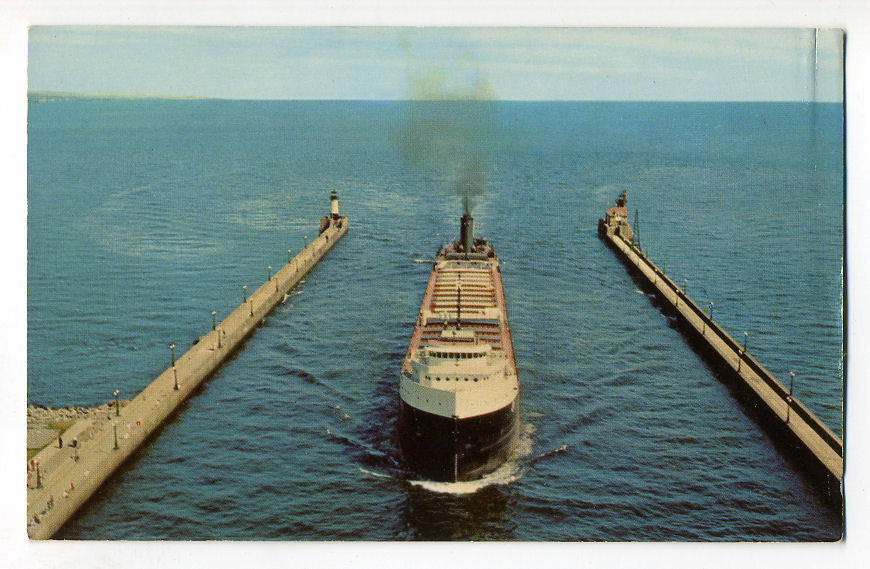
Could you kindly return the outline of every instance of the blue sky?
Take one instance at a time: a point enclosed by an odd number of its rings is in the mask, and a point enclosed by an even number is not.
[[[414,28],[297,27],[291,28],[175,27],[36,27],[29,34],[28,88],[33,91],[60,91],[80,93],[120,93],[255,99],[392,99],[467,96],[477,93],[504,100],[629,100],[842,101],[843,45],[840,30],[786,29],[554,28]]]

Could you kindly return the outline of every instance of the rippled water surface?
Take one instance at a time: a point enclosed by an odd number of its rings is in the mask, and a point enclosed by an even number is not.
[[[639,216],[640,240],[650,255],[700,304],[715,303],[715,318],[737,338],[747,331],[750,351],[780,379],[795,370],[795,394],[833,430],[842,436],[842,107],[832,104],[486,103],[484,135],[460,141],[458,149],[477,160],[487,186],[474,205],[477,235],[489,238],[501,260],[521,386],[522,442],[515,458],[483,483],[444,486],[418,479],[402,467],[396,432],[396,380],[429,272],[424,260],[457,234],[461,200],[450,190],[463,169],[446,159],[415,161],[404,145],[422,113],[433,130],[454,114],[482,120],[480,106],[454,103],[171,101],[80,100],[31,104],[28,122],[28,402],[54,406],[103,404],[116,388],[130,398],[169,365],[169,343],[185,346],[210,327],[212,309],[225,316],[241,299],[241,286],[256,287],[315,231],[335,188],[351,230],[243,346],[57,535],[67,539],[512,540],[826,540],[839,538],[842,522],[770,440],[595,235],[595,222],[623,188]]]

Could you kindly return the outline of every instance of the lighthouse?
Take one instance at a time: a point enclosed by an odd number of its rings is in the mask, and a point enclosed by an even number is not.
[[[331,217],[333,220],[337,220],[340,218],[339,209],[338,198],[337,194],[335,190],[333,190],[330,195],[331,207]]]

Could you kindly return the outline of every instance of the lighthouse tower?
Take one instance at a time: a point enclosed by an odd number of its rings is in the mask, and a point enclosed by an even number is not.
[[[331,205],[331,219],[336,220],[340,219],[338,200],[337,194],[335,190],[333,190],[330,195]]]
[[[343,224],[343,219],[339,212],[339,209],[337,193],[333,190],[330,195],[330,199],[331,205],[330,214],[322,217],[320,223],[320,233],[322,233],[332,225],[341,228]]]

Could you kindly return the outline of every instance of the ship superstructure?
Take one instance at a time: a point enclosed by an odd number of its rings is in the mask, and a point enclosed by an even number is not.
[[[483,239],[474,239],[474,219],[467,212],[462,216],[460,239],[442,247],[436,256],[407,353],[402,366],[399,387],[399,428],[403,453],[410,466],[428,478],[443,481],[476,479],[494,470],[508,459],[517,441],[519,386],[498,261],[494,251]]]

